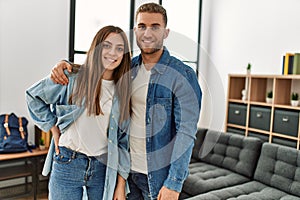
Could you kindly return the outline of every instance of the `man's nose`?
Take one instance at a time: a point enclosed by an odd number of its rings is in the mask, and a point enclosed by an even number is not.
[[[144,32],[144,36],[151,36],[153,31],[152,32],[152,28],[151,27],[147,27]]]

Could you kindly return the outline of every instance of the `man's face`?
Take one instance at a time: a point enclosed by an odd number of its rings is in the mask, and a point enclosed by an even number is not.
[[[142,12],[144,13],[139,13],[137,16],[137,25],[134,29],[137,44],[143,54],[152,54],[158,51],[163,48],[163,40],[168,36],[169,30],[165,28],[165,23],[164,23],[162,14],[158,13],[152,13]]]

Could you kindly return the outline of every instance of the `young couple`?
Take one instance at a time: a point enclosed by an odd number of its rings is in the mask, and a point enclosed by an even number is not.
[[[87,54],[87,58],[83,65],[78,68],[73,64],[61,62],[52,70],[51,77],[44,78],[26,91],[26,95],[29,111],[36,124],[45,131],[51,130],[53,135],[53,143],[49,151],[44,168],[44,174],[48,173],[52,167],[49,185],[49,199],[82,199],[82,187],[86,187],[88,199],[178,199],[184,181],[188,174],[188,166],[194,142],[200,112],[202,93],[195,72],[176,58],[172,57],[163,45],[164,40],[168,35],[166,10],[161,6],[154,3],[148,3],[140,6],[136,13],[136,25],[134,29],[137,44],[142,53],[130,61],[130,52],[127,39],[122,29],[112,26],[106,26],[97,33]],[[126,196],[126,179],[129,187],[129,194]]]

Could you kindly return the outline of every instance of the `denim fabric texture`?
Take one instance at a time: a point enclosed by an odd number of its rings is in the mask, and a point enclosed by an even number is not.
[[[195,71],[190,67],[186,65],[181,61],[169,54],[168,50],[164,47],[163,53],[159,61],[151,70],[151,74],[149,82],[146,103],[146,144],[149,190],[152,198],[156,198],[162,186],[180,192],[184,181],[188,175],[188,165],[190,160],[200,113],[202,94]],[[138,70],[141,65],[142,59],[140,55],[132,59],[132,80],[136,77]]]
[[[131,172],[128,178],[128,183],[130,188],[130,192],[127,197],[127,200],[151,200],[151,196],[149,190],[148,182],[148,178],[147,175],[141,173],[137,173],[133,172],[132,174]]]
[[[103,196],[104,186],[105,182],[106,166],[107,155],[106,154],[98,158],[94,157],[89,157],[84,154],[73,151],[64,147],[60,147],[60,154],[54,156],[54,160],[53,165],[52,172],[50,176],[49,187],[49,200],[70,200],[68,199],[77,200],[81,200],[83,196],[83,186],[87,187],[86,188],[87,196],[89,200],[102,200]]]
[[[41,80],[26,90],[26,99],[29,111],[31,117],[39,128],[47,132],[52,126],[57,125],[61,132],[62,135],[67,127],[72,123],[83,113],[84,109],[81,107],[74,105],[69,105],[68,101],[76,76],[65,71],[69,79],[69,85],[64,85],[56,84],[48,77]],[[108,152],[107,165],[104,189],[103,199],[112,199],[116,183],[117,173],[121,175],[123,178],[127,179],[130,169],[130,158],[128,150],[129,148],[127,131],[129,124],[129,120],[119,125],[119,102],[117,97],[115,96],[113,100],[113,103],[109,121],[108,136]],[[54,141],[52,139],[45,162],[42,174],[47,176],[51,170],[54,154]]]

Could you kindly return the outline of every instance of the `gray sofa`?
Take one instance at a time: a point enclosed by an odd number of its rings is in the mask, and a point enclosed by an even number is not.
[[[266,200],[273,200],[280,199],[285,200],[300,199],[300,155],[299,151],[293,148],[267,143],[263,143],[260,139],[253,137],[246,137],[232,133],[226,133],[203,129],[199,129],[197,133],[197,139],[194,147],[190,165],[190,174],[184,183],[180,199],[199,200],[221,200],[225,199]]]

